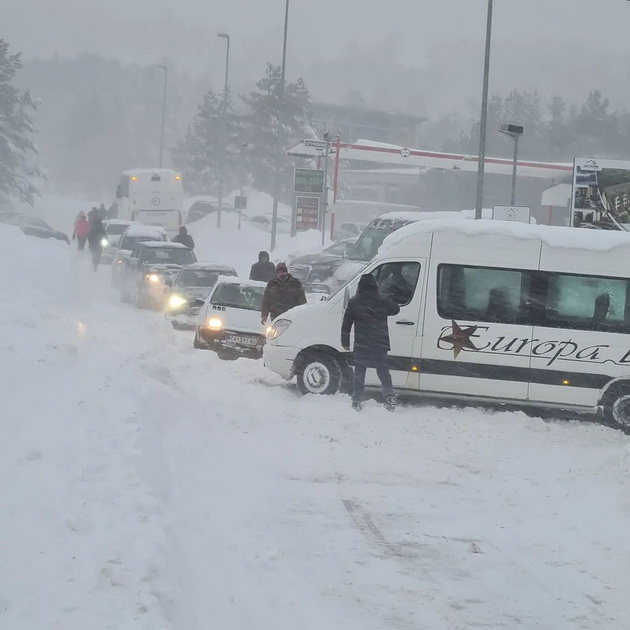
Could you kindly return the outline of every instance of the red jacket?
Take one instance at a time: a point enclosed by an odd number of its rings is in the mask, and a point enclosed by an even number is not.
[[[87,237],[89,230],[89,222],[85,219],[76,219],[74,227],[74,233],[77,238],[82,238]]]

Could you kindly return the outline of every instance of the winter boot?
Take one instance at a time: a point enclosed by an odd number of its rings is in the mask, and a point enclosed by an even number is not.
[[[363,404],[359,401],[352,401],[352,409],[356,411],[361,411],[362,405]]]
[[[392,395],[393,396],[388,396],[385,401],[385,409],[389,411],[394,411],[397,405],[397,401],[396,397]]]

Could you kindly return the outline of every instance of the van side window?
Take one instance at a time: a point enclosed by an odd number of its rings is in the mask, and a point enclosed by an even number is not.
[[[446,319],[460,319],[502,323],[518,323],[522,319],[531,276],[530,272],[515,270],[442,264],[438,268],[438,280],[437,299],[439,315]]]
[[[400,306],[404,306],[408,304],[412,301],[416,288],[420,272],[420,264],[417,262],[396,262],[394,263],[386,263],[378,267],[371,272],[377,282],[381,294],[395,302]]]
[[[550,273],[546,273],[548,280],[548,289],[543,325],[553,327],[614,332],[627,332],[626,320],[630,315],[628,304],[630,296],[628,289],[629,281],[625,279]]]

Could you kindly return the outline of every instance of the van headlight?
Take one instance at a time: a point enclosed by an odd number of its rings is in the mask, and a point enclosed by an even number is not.
[[[207,328],[211,330],[218,331],[222,330],[223,328],[223,323],[221,319],[214,317],[208,319],[207,324]]]
[[[267,340],[272,340],[276,339],[291,326],[292,322],[287,319],[280,319],[271,326],[267,328],[266,332],[266,336]]]
[[[101,239],[101,246],[104,248],[108,247],[109,243],[107,237],[106,239],[105,237]]]
[[[168,304],[171,309],[176,309],[180,308],[187,303],[186,299],[179,295],[174,294],[170,296]]]
[[[146,274],[146,280],[150,282],[155,283],[159,282],[160,278],[160,277],[157,273]]]

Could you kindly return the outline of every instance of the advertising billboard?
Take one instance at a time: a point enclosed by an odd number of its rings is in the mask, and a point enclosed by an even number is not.
[[[593,158],[575,158],[574,163],[572,202],[570,221],[571,226],[595,229],[616,230],[630,229],[630,161]]]

